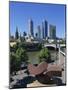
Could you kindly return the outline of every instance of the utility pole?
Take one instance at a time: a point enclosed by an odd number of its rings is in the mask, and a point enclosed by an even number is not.
[[[60,63],[60,38],[59,41],[59,47],[58,45],[59,49],[59,65]]]
[[[56,65],[57,63],[57,39],[55,39],[56,41],[55,40],[56,44],[55,42],[56,46],[55,50],[56,52]]]

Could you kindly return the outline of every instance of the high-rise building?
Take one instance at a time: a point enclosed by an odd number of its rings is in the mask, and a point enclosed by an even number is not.
[[[48,22],[46,21],[44,21],[44,38],[47,38],[48,36]]]
[[[52,25],[50,25],[49,28],[50,39],[56,39],[56,26]]]
[[[41,36],[41,29],[39,24],[37,28],[38,30],[38,37],[40,40]]]
[[[20,38],[19,37],[18,27],[16,27],[15,38],[16,39]]]
[[[45,19],[42,23],[42,38],[45,39],[48,37],[48,23]]]
[[[44,40],[44,23],[42,21],[42,37]]]
[[[30,18],[29,21],[29,35],[33,37],[34,37],[33,26],[33,22]]]

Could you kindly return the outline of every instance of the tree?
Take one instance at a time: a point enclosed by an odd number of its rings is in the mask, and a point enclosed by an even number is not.
[[[37,47],[38,47],[39,50],[42,49],[42,44],[40,42]]]
[[[15,38],[18,39],[19,38],[18,27],[16,27]]]
[[[26,51],[20,47],[20,48],[17,49],[16,53],[17,57],[20,61],[20,63],[23,62],[27,62],[28,61],[28,57]]]
[[[20,46],[20,43],[18,42],[14,45],[13,46],[14,51],[15,53]]]
[[[20,67],[20,65],[19,61],[16,56],[15,53],[11,52],[13,53],[10,53],[10,73],[16,72]]]
[[[50,53],[47,48],[44,48],[40,51],[39,56],[40,62],[44,61],[48,63],[51,62],[51,57]]]
[[[58,43],[62,44],[65,44],[65,40],[62,40]]]
[[[15,51],[17,52],[14,52],[10,53],[10,72],[12,75],[12,72],[15,72],[19,70],[22,62],[27,62],[28,61],[28,57],[26,51],[20,47]]]

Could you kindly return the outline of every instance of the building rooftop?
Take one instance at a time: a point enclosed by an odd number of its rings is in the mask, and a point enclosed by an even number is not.
[[[61,65],[52,64],[54,65],[50,64],[45,63],[47,62],[43,62],[41,63],[37,66],[35,66],[31,64],[28,65],[28,70],[30,74],[34,75],[38,75],[45,72],[45,74],[49,72],[57,72],[55,71],[59,72],[57,71],[61,72],[62,70],[62,69]]]

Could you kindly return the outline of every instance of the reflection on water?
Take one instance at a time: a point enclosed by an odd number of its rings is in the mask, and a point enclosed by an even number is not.
[[[34,52],[29,52],[27,53],[29,57],[29,62],[31,62],[33,64],[38,64],[39,63],[39,59],[38,56],[40,51],[32,51]],[[51,54],[51,60],[57,60],[58,58],[58,52],[54,50],[49,50]]]
[[[38,54],[39,56],[39,51],[32,51],[34,52],[29,52],[27,53],[29,57],[29,62],[31,62],[33,64],[38,64],[39,62]]]

